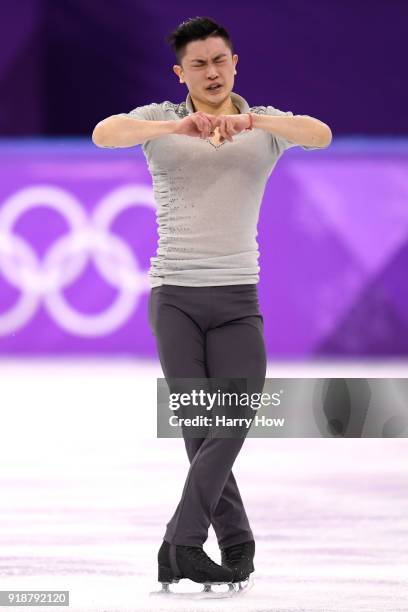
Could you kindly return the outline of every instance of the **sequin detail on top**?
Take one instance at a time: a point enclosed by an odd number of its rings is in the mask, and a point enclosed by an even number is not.
[[[191,220],[195,218],[195,214],[187,214],[194,212],[194,204],[188,204],[189,194],[188,186],[183,168],[177,168],[170,171],[151,170],[154,196],[157,204],[156,218],[159,237],[157,247],[156,257],[150,257],[151,267],[149,274],[152,280],[156,278],[162,279],[166,272],[166,264],[171,263],[172,271],[182,270],[183,260],[177,256],[190,250],[185,246],[180,246],[183,242],[183,236],[188,236],[192,229]]]
[[[187,110],[185,101],[182,102],[178,104],[173,103],[169,101],[164,101],[163,106],[164,111],[168,111],[176,113],[177,116],[181,119],[185,117],[189,114],[188,110]]]
[[[256,107],[251,107],[250,111],[253,113],[258,114],[267,114],[267,110],[265,106],[254,106]]]

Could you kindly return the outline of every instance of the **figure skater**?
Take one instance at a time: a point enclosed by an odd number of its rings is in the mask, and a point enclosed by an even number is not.
[[[250,106],[242,96],[232,91],[238,58],[226,29],[207,17],[195,17],[180,24],[167,38],[178,59],[172,70],[188,91],[185,101],[152,103],[106,118],[96,125],[92,136],[94,144],[101,147],[130,147],[141,144],[151,175],[156,203],[159,240],[156,255],[150,261],[149,323],[155,337],[163,374],[171,387],[177,379],[246,379],[249,392],[261,392],[264,384],[267,362],[263,331],[263,319],[258,302],[259,252],[256,238],[260,207],[266,183],[276,163],[284,151],[296,145],[308,150],[327,147],[331,141],[331,130],[325,123],[307,115],[294,115],[270,106]],[[184,577],[205,584],[244,581],[254,570],[255,540],[232,469],[246,436],[219,437],[209,434],[201,437],[183,436],[190,464],[179,504],[167,526],[158,555],[158,579],[165,586]],[[203,548],[211,523],[215,531],[221,552],[221,566],[209,558]]]

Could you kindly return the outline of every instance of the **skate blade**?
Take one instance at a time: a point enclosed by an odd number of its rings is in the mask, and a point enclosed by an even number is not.
[[[232,582],[233,590],[231,596],[244,594],[254,587],[254,578],[250,575],[246,580],[240,581],[233,583]]]
[[[221,584],[228,586],[228,590],[220,591],[212,590],[212,588],[204,587],[202,591],[196,592],[177,592],[173,591],[167,586],[158,591],[152,591],[149,596],[170,597],[173,599],[186,599],[190,600],[213,599],[231,598],[242,595],[251,589],[254,585],[254,581],[252,577],[250,577],[246,580],[233,583],[213,583],[209,587],[217,586]]]

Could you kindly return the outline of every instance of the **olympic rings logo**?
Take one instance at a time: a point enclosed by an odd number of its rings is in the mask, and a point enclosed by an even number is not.
[[[140,267],[130,247],[118,236],[109,231],[112,223],[119,213],[132,206],[146,206],[156,209],[152,190],[146,186],[130,184],[113,190],[103,197],[91,215],[86,212],[77,198],[62,188],[48,185],[31,186],[18,191],[4,201],[0,206],[0,272],[8,282],[22,292],[14,306],[4,313],[0,313],[0,336],[5,336],[23,327],[35,313],[40,304],[44,305],[48,313],[64,330],[77,335],[88,337],[102,336],[119,328],[131,315],[141,296],[149,287],[148,275]],[[119,290],[118,296],[108,309],[95,315],[83,314],[72,308],[63,295],[62,290],[79,277],[91,258],[103,278]],[[54,209],[67,221],[69,232],[54,242],[41,259],[29,243],[12,230],[21,215],[40,206]]]

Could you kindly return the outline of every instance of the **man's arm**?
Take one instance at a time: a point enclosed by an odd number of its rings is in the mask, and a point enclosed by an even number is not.
[[[319,120],[309,116],[304,115],[286,116],[276,116],[264,114],[251,113],[253,121],[253,127],[262,129],[276,136],[286,139],[299,145],[323,148],[328,147],[332,139],[332,133],[329,126]]]
[[[174,133],[178,121],[166,121],[144,120],[121,115],[113,115],[98,123],[95,127],[92,134],[92,140],[95,145],[99,147],[109,147],[113,148],[120,147],[129,147],[141,144],[147,140],[151,140],[161,136]]]

